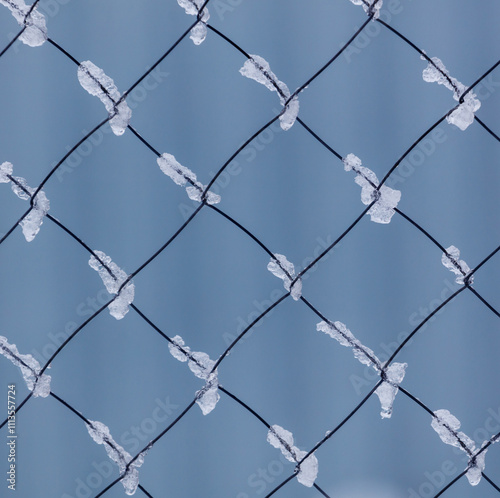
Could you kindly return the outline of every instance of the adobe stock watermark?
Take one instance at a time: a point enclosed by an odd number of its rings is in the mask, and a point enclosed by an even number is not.
[[[240,6],[245,0],[213,0],[209,5],[210,8],[215,11],[220,21],[224,21],[224,19],[227,13],[231,13],[235,11],[236,7]]]
[[[103,126],[94,133],[71,154],[60,166],[56,171],[55,175],[60,183],[62,183],[66,174],[71,173],[80,165],[85,158],[91,155],[94,150],[102,144],[106,135],[112,135],[112,131],[110,126]],[[170,73],[162,71],[158,65],[144,80],[127,95],[126,100],[127,104],[132,110],[138,107],[139,104],[145,101],[148,97],[149,93],[155,90],[166,80]],[[82,129],[82,136],[88,135],[89,130]],[[73,147],[68,145],[65,151],[70,151]],[[52,162],[51,167],[52,169],[58,162]]]
[[[438,297],[434,298],[425,306],[421,306],[409,316],[408,321],[409,325],[415,328],[431,313],[436,309],[457,290],[457,286],[451,280],[445,279],[441,290]],[[364,387],[372,387],[374,381],[379,379],[379,375],[371,366],[366,366],[363,371],[363,376],[352,374],[348,377],[357,395],[362,395]],[[387,344],[383,342],[379,344],[378,351],[383,351],[378,356],[381,362],[386,362],[389,358],[409,334],[405,331],[399,333],[395,341],[392,341]],[[434,315],[421,327],[420,332],[424,330],[447,308],[445,306]],[[411,339],[405,346],[411,345],[413,339]]]
[[[156,397],[155,406],[150,417],[144,418],[140,424],[136,426],[133,425],[116,440],[126,451],[133,455],[143,448],[151,440],[151,436],[156,432],[159,427],[163,427],[165,423],[175,412],[180,406],[172,403],[168,396],[163,400]],[[63,493],[62,498],[88,498],[95,495],[95,490],[99,489],[112,475],[117,473],[118,467],[114,464],[112,464],[110,459],[106,458],[99,462],[94,461],[91,465],[94,470],[89,473],[85,478],[77,478],[75,481],[75,487],[73,494]]]
[[[453,452],[459,456],[464,465],[463,468],[458,468],[453,460],[445,460],[438,469],[424,472],[424,479],[417,488],[408,488],[408,498],[429,498],[435,496],[450,480],[467,467],[468,463],[468,456],[459,448],[453,447]],[[489,408],[487,411],[487,416],[483,424],[473,432],[472,437],[479,448],[484,441],[488,440],[493,436],[500,432],[500,405],[497,409]]]
[[[249,498],[256,495],[261,496],[274,483],[286,472],[291,474],[292,470],[293,464],[280,454],[279,458],[271,460],[265,467],[260,467],[254,472],[248,476],[247,481],[248,491],[242,491],[237,494],[235,498]]]
[[[352,61],[353,57],[360,54],[364,49],[370,45],[375,38],[379,36],[383,28],[380,23],[375,21],[369,23],[348,47],[344,50],[342,55],[349,65]],[[383,21],[389,24],[393,19],[396,16],[403,12],[404,8],[403,2],[400,0],[385,0],[381,9],[379,18]],[[359,30],[359,26],[355,26],[355,31]],[[345,43],[342,43],[338,46],[342,47]]]
[[[222,337],[227,347],[258,317],[276,301],[284,295],[286,291],[283,287],[279,287],[272,290],[268,298],[261,301],[255,300],[252,303],[254,309],[245,317],[240,316],[236,317],[237,325],[235,333],[225,332]],[[305,268],[310,264],[325,250],[331,245],[332,239],[329,234],[326,238],[318,237],[316,239],[317,244],[314,249],[312,256],[305,257],[300,268]],[[256,328],[260,327],[264,323],[265,319],[272,315],[275,310],[272,310],[262,319],[257,322],[245,335],[241,341],[243,342],[251,336]],[[318,264],[308,270],[301,278],[303,282],[308,279],[310,275],[318,269]],[[322,262],[329,257],[331,252],[327,252],[322,259]]]
[[[238,176],[243,171],[242,167],[243,161],[248,164],[253,162],[266,147],[274,141],[276,135],[283,132],[277,120],[264,130],[250,143],[240,152],[239,156],[231,161],[223,172],[216,180],[210,189],[214,194],[219,194],[231,183],[232,179]],[[185,222],[199,206],[199,202],[193,201],[189,204],[179,203],[178,208]],[[212,178],[215,176],[215,172],[209,171],[209,177]],[[273,108],[274,113],[278,114],[282,111]]]
[[[61,331],[53,333],[51,332],[47,333],[48,341],[40,350],[32,348],[31,353],[36,360],[42,365],[46,363],[64,341],[76,330],[78,326],[77,322],[73,320],[68,320]],[[110,296],[106,289],[102,288],[97,292],[95,296],[89,296],[84,300],[77,304],[75,308],[75,314],[81,318],[87,318],[91,316],[110,300]]]
[[[412,176],[417,170],[421,166],[435,153],[437,149],[449,139],[447,128],[452,125],[444,124],[437,127],[417,144],[398,166],[397,168],[386,181],[386,185],[392,188],[402,184]],[[496,80],[493,74],[490,74],[474,88],[474,92],[483,104],[487,100],[500,88],[500,81]]]
[[[444,126],[439,126],[432,131],[427,137],[423,138],[401,162],[385,183],[389,187],[393,188],[398,185],[403,183],[414,174],[418,167],[422,166],[430,156],[432,156],[438,148],[439,145],[445,143],[449,137],[444,129]]]

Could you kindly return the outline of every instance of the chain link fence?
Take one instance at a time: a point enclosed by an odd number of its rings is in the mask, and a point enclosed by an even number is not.
[[[177,0],[187,15],[184,33],[155,60],[146,61],[149,66],[122,94],[106,71],[91,62],[76,59],[69,49],[52,38],[44,17],[54,17],[62,8],[72,9],[69,0],[41,8],[38,0],[28,7],[22,0],[0,0],[22,27],[0,53],[0,61],[13,53],[19,40],[30,46],[50,45],[56,55],[72,63],[82,89],[101,100],[109,114],[74,142],[49,169],[40,164],[43,178],[36,187],[30,187],[31,179],[16,176],[16,166],[3,157],[0,169],[1,196],[9,196],[8,185],[19,198],[27,202],[25,210],[0,238],[0,250],[20,227],[28,243],[49,225],[54,225],[71,242],[87,254],[89,266],[98,273],[107,291],[79,307],[88,311],[79,323],[69,321],[63,336],[55,337],[51,348],[36,358],[12,344],[16,337],[2,337],[0,345],[2,356],[19,367],[31,393],[15,405],[16,414],[26,410],[36,397],[51,397],[72,417],[85,426],[92,440],[103,446],[114,465],[105,462],[94,466],[99,474],[99,489],[91,489],[88,483],[78,491],[81,496],[104,496],[123,486],[125,493],[149,496],[168,496],[168,488],[155,495],[140,474],[153,448],[198,406],[204,415],[217,417],[217,404],[224,396],[246,415],[262,425],[262,436],[282,457],[267,466],[272,477],[259,492],[263,495],[293,496],[289,483],[295,479],[316,496],[333,496],[322,483],[326,470],[321,464],[320,449],[334,444],[339,433],[374,395],[380,400],[382,418],[391,418],[403,396],[428,416],[429,430],[464,454],[465,466],[457,475],[444,470],[430,475],[440,486],[411,492],[416,496],[454,495],[454,486],[468,480],[471,486],[486,482],[492,490],[500,492],[500,487],[488,471],[488,458],[500,436],[485,425],[484,443],[478,445],[460,429],[460,421],[445,408],[438,409],[425,401],[425,393],[413,393],[404,383],[411,376],[412,364],[397,362],[407,347],[445,308],[462,294],[470,294],[489,312],[500,318],[498,310],[481,292],[477,272],[488,265],[500,249],[500,245],[472,263],[454,246],[445,247],[438,234],[432,232],[397,205],[405,195],[405,182],[426,155],[447,139],[442,126],[457,127],[466,135],[471,125],[500,143],[492,125],[479,117],[485,86],[500,63],[496,62],[467,86],[456,79],[441,60],[430,55],[390,24],[394,11],[384,10],[382,0],[351,0],[367,17],[346,41],[292,92],[277,76],[263,54],[250,54],[234,35],[229,36],[210,23],[210,15],[229,16],[242,2],[207,0]],[[316,316],[316,331],[332,338],[331,348],[348,347],[371,375],[355,381],[368,389],[361,401],[347,410],[335,425],[317,430],[317,444],[300,450],[292,434],[281,425],[269,422],[264,411],[218,381],[226,360],[237,346],[245,348],[249,337],[266,318],[292,300]],[[267,269],[284,284],[264,302],[255,304],[256,311],[241,321],[237,334],[224,334],[227,347],[213,359],[194,344],[187,344],[181,335],[167,333],[134,299],[141,286],[140,274],[190,229],[207,212],[223,220],[268,257]],[[354,66],[361,51],[382,33],[393,38],[393,44],[402,44],[423,60],[423,80],[447,87],[456,103],[426,129],[419,130],[412,143],[401,146],[399,159],[384,170],[381,179],[354,152],[328,142],[317,127],[300,113],[307,106],[301,100],[326,70],[335,70],[340,59]],[[398,219],[435,247],[435,254],[457,282],[447,284],[438,301],[414,320],[414,327],[383,355],[378,355],[373,342],[362,340],[335,316],[326,315],[308,296],[307,278],[314,272],[321,273],[322,264],[367,216],[377,229]],[[134,110],[169,75],[160,65],[172,58],[181,44],[193,43],[197,48],[210,36],[241,57],[240,74],[276,93],[280,103],[272,118],[260,124],[209,177],[182,164],[164,145],[154,144],[134,123]],[[319,240],[313,255],[298,268],[239,219],[218,205],[233,180],[258,154],[276,136],[284,136],[293,127],[299,127],[330,155],[332,165],[350,173],[361,190],[361,202],[357,216],[340,232]],[[86,237],[55,217],[58,207],[44,191],[51,183],[56,186],[102,143],[104,134],[133,135],[165,176],[164,181],[186,189],[187,199],[180,210],[185,220],[132,271],[123,271],[109,254],[92,248]],[[50,365],[62,359],[72,341],[84,340],[87,327],[100,315],[109,312],[123,327],[132,314],[158,334],[166,354],[184,363],[201,382],[188,405],[156,399],[156,406],[136,439],[138,445],[131,454],[113,436],[113,429],[83,413],[77,403],[63,398],[51,389]],[[16,435],[14,411],[0,426],[11,442]],[[16,486],[15,464],[7,485]],[[27,472],[19,469],[19,479],[26,478]],[[186,313],[194,312],[186,301]],[[237,498],[249,496],[242,491]],[[209,489],[204,496],[213,496]],[[339,64],[339,71],[347,69]]]

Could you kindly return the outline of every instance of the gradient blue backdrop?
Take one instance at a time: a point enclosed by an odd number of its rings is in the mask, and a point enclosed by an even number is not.
[[[408,146],[455,104],[450,91],[421,79],[426,64],[405,42],[373,22],[348,50],[300,95],[300,118],[343,156],[353,152],[381,179]],[[223,200],[219,207],[248,228],[274,252],[283,253],[300,270],[327,245],[337,238],[364,209],[352,174],[297,123],[285,133],[276,124],[245,149],[215,185]],[[284,291],[281,282],[267,271],[268,255],[244,233],[206,207],[175,242],[135,278],[137,306],[168,335],[180,334],[191,348],[217,358],[239,331]],[[243,340],[220,366],[220,382],[270,422],[292,431],[299,447],[307,450],[337,425],[377,382],[346,348],[314,329],[318,318],[302,303],[287,299]],[[186,38],[127,100],[133,108],[132,124],[158,151],[172,153],[205,184],[233,152],[279,110],[278,96],[238,73],[245,57],[211,31],[199,47]],[[374,224],[366,217],[308,276],[302,293],[328,318],[344,322],[359,339],[383,359],[433,309],[458,288],[451,273],[441,265],[441,251],[397,214],[389,225]],[[68,160],[44,188],[51,203],[51,213],[94,249],[104,251],[129,274],[166,242],[193,210],[193,202],[157,166],[155,156],[130,131],[116,138],[107,125]],[[52,390],[90,419],[106,423],[117,441],[134,454],[180,414],[203,383],[168,353],[167,343],[133,311],[118,323],[106,310],[84,328],[51,364]],[[456,245],[472,268],[499,244],[500,145],[476,123],[464,132],[445,123],[415,151],[387,183],[403,192],[399,207],[445,245]],[[431,496],[467,466],[462,456],[440,441],[426,412],[400,393],[391,420],[380,420],[380,405],[375,395],[319,452],[319,485],[335,498]],[[215,410],[205,418],[196,406],[149,451],[139,480],[154,497],[263,497],[294,470],[266,440],[265,426],[223,394]],[[0,60],[0,160],[14,163],[14,172],[35,188],[61,156],[107,115],[100,101],[80,88],[75,65],[48,43],[34,49],[17,42]],[[43,362],[76,325],[81,324],[106,298],[100,278],[88,265],[88,254],[48,219],[34,241],[27,244],[19,227],[0,247],[0,334]],[[500,429],[499,362],[499,320],[471,292],[464,292],[418,334],[397,358],[409,364],[403,386],[434,410],[448,408],[479,443]],[[265,57],[278,77],[293,90],[302,84],[345,43],[366,18],[364,11],[347,0],[215,0],[209,3],[210,23],[251,53]],[[41,0],[50,36],[80,61],[92,60],[124,91],[163,54],[193,21],[174,0],[114,1]],[[18,415],[18,497],[92,497],[119,475],[114,465],[111,473],[104,448],[93,443],[82,421],[52,398],[30,400]],[[384,2],[383,18],[432,56],[440,57],[453,76],[469,85],[499,58],[498,2],[393,0]],[[482,106],[477,114],[499,134],[500,74],[497,69],[478,90]],[[476,274],[475,287],[492,305],[499,307],[500,258],[498,254]],[[7,232],[28,206],[0,184],[0,232]],[[484,481],[473,489],[464,477],[444,496],[489,498],[499,494]],[[28,393],[17,368],[2,357],[0,363],[1,390],[14,381],[22,398]],[[0,7],[0,47],[20,30],[7,8]],[[320,494],[293,481],[277,493],[277,497],[314,497]],[[486,457],[486,474],[500,483],[500,451],[492,446]],[[105,495],[111,498],[125,496],[120,483]]]

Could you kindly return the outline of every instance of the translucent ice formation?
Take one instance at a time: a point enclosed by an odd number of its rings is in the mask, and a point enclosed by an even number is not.
[[[45,216],[50,208],[50,203],[44,192],[40,190],[35,197],[32,208],[24,218],[19,222],[26,240],[31,243],[39,231]],[[25,179],[21,177],[12,176],[13,170],[13,166],[10,162],[5,162],[0,165],[0,183],[7,183],[11,182],[11,187],[14,193],[22,200],[30,200],[37,189],[29,187]]]
[[[109,114],[110,118],[109,123],[114,134],[118,136],[122,135],[125,131],[131,119],[132,112],[124,99],[120,101],[121,95],[114,83],[113,79],[106,75],[104,71],[89,61],[83,61],[78,68],[78,78],[81,85],[88,93],[99,98],[104,105]]]
[[[103,444],[108,455],[111,460],[118,465],[120,474],[124,474],[121,481],[127,495],[134,495],[139,484],[139,473],[138,468],[143,465],[145,453],[141,453],[138,458],[133,461],[127,468],[127,466],[132,459],[131,455],[120,445],[113,439],[107,426],[99,421],[89,421],[91,424],[86,424],[88,432],[94,441],[99,445]]]
[[[301,450],[294,445],[294,441],[293,434],[278,425],[272,425],[268,432],[267,441],[274,447],[280,449],[284,457],[291,462],[297,464],[307,455],[306,451]],[[317,477],[318,471],[318,461],[314,453],[300,463],[300,469],[297,475],[297,481],[307,487],[312,487]]]
[[[211,360],[207,353],[201,352],[192,352],[189,347],[186,347],[183,339],[178,335],[172,338],[172,343],[169,343],[169,350],[173,357],[182,362],[188,362],[188,366],[195,376],[205,381],[205,386],[196,393],[196,402],[202,411],[203,415],[210,413],[215,407],[220,398],[218,391],[218,374],[216,369],[213,373],[212,371],[215,361]]]
[[[383,0],[350,0],[355,5],[362,5],[365,12],[369,15],[374,14],[373,18],[375,19],[379,18],[381,8],[383,4]]]
[[[323,332],[336,340],[343,346],[352,348],[355,357],[364,365],[370,366],[379,373],[382,373],[382,377],[383,381],[375,392],[379,398],[381,405],[381,418],[391,418],[394,400],[400,385],[404,378],[407,363],[393,363],[386,367],[379,359],[372,350],[361,343],[343,323],[338,321],[332,322],[321,321],[316,326],[317,330]]]
[[[191,29],[191,33],[190,37],[195,45],[199,45],[205,40],[207,33],[207,23],[210,17],[209,10],[205,7],[202,12],[199,18],[199,22]],[[197,16],[200,9],[205,2],[205,0],[177,0],[179,5],[185,10],[186,14]]]
[[[461,425],[459,420],[447,410],[441,409],[434,412],[434,418],[432,419],[431,426],[437,433],[443,442],[458,448],[463,451],[468,455],[469,459],[468,469],[466,475],[471,485],[475,486],[481,481],[481,474],[485,467],[485,456],[487,450],[483,450],[478,455],[474,441],[465,434],[459,430]]]
[[[378,223],[386,224],[390,222],[392,217],[395,213],[394,209],[398,204],[401,198],[401,192],[390,188],[384,185],[377,190],[379,183],[378,179],[374,172],[368,168],[361,166],[362,162],[358,157],[353,154],[348,154],[343,161],[345,171],[349,171],[353,170],[356,173],[355,182],[362,187],[361,196],[362,204],[369,205],[375,200],[375,204],[371,207],[367,214],[371,216],[371,221]]]
[[[104,252],[96,250],[95,253],[105,266],[93,255],[90,258],[89,263],[90,267],[97,271],[103,282],[107,290],[111,294],[117,294],[121,286],[129,276],[113,262]],[[108,307],[111,315],[118,320],[122,319],[129,311],[129,305],[133,302],[135,291],[135,287],[133,283],[129,282],[123,288],[118,296]]]
[[[0,353],[10,360],[15,366],[19,367],[29,390],[32,391],[35,397],[47,397],[50,393],[50,388],[51,376],[44,373],[40,377],[40,372],[41,368],[39,363],[31,354],[20,354],[15,344],[9,344],[6,338],[0,335]]]
[[[467,276],[471,271],[469,267],[465,261],[459,259],[460,257],[460,253],[459,249],[452,245],[446,249],[447,253],[443,253],[441,261],[444,266],[458,276],[456,278],[456,283],[464,285],[464,281]],[[470,284],[474,282],[473,275],[469,280]]]
[[[0,0],[0,4],[5,6],[10,9],[12,14],[20,26],[26,26],[19,38],[23,43],[29,46],[34,47],[42,45],[47,39],[47,30],[44,16],[36,9],[36,7],[31,10],[31,6],[25,4],[24,0]]]
[[[164,174],[168,176],[179,186],[186,186],[189,182],[189,185],[185,188],[189,198],[198,202],[202,202],[202,195],[206,187],[199,182],[197,180],[196,174],[189,169],[178,162],[172,154],[164,153],[159,157],[157,159],[157,163]],[[208,204],[216,204],[220,202],[221,198],[220,196],[210,191],[208,191],[206,195],[206,200]]]
[[[273,255],[276,259],[271,259],[266,268],[275,276],[283,280],[283,284],[285,289],[290,292],[290,294],[295,301],[300,299],[302,291],[302,282],[300,278],[295,281],[291,287],[292,282],[295,276],[295,269],[293,264],[287,260],[287,258],[283,255],[277,253]]]
[[[450,76],[448,71],[440,59],[434,56],[431,60],[434,64],[428,62],[428,66],[423,71],[423,79],[427,82],[435,82],[446,87],[453,92],[453,96],[456,101],[460,101],[461,97],[468,88],[455,78]],[[465,96],[462,103],[446,118],[448,122],[456,126],[463,131],[474,121],[475,112],[480,108],[481,104],[474,93],[470,90]],[[427,60],[423,55],[422,60]]]
[[[257,55],[251,55],[240,70],[241,74],[246,77],[252,79],[265,86],[270,90],[278,93],[281,105],[285,108],[283,113],[279,116],[281,128],[286,131],[292,127],[298,115],[299,109],[299,101],[297,95],[290,99],[291,95],[288,86],[277,78],[275,74],[271,71],[269,63],[264,59]]]

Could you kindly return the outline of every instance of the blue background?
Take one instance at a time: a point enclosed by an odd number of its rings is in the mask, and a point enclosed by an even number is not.
[[[426,64],[415,51],[379,23],[370,23],[355,43],[300,95],[300,118],[340,154],[354,153],[381,179],[398,158],[426,129],[456,104],[449,90],[421,79]],[[267,271],[268,255],[244,233],[206,206],[183,233],[135,279],[135,305],[169,336],[179,334],[194,351],[205,351],[215,360],[239,332],[284,291],[281,281]],[[275,252],[283,254],[300,269],[341,234],[364,209],[353,173],[345,173],[342,164],[297,123],[286,133],[275,124],[246,147],[212,189],[223,197],[218,207],[237,220]],[[378,381],[347,350],[315,328],[320,319],[303,304],[288,298],[241,341],[219,367],[220,383],[270,422],[293,432],[299,448],[308,450],[351,411]],[[276,114],[280,107],[277,95],[238,73],[246,58],[211,31],[199,47],[187,37],[127,99],[133,110],[131,123],[158,151],[172,154],[205,184],[240,145]],[[441,251],[397,213],[388,226],[372,223],[367,215],[304,279],[303,295],[331,320],[342,322],[383,360],[428,313],[456,290],[454,275],[441,265]],[[51,213],[94,249],[103,251],[128,273],[134,271],[175,233],[195,207],[184,191],[161,172],[152,153],[129,131],[117,138],[106,125],[72,155],[43,188],[51,202]],[[52,390],[91,420],[105,422],[117,442],[134,455],[179,415],[203,383],[169,354],[167,343],[132,310],[118,322],[106,310],[85,327],[51,364]],[[500,144],[475,122],[464,132],[445,122],[414,151],[387,182],[403,193],[399,208],[430,232],[444,246],[456,245],[471,269],[499,245]],[[430,426],[431,416],[399,392],[391,420],[381,420],[379,399],[374,395],[348,423],[316,453],[319,463],[318,485],[336,498],[431,496],[466,467],[463,456],[444,444]],[[139,481],[154,496],[263,497],[294,470],[266,440],[267,428],[224,393],[215,410],[204,418],[197,405],[148,452]],[[88,266],[89,255],[55,224],[46,219],[34,241],[27,244],[19,227],[0,247],[0,333],[23,352],[45,361],[64,337],[109,298],[97,273]],[[57,161],[107,114],[101,102],[80,88],[76,65],[49,43],[34,49],[17,41],[0,60],[0,160],[14,163],[14,172],[36,188]],[[433,410],[448,408],[462,423],[462,430],[480,444],[500,429],[499,364],[499,320],[470,292],[464,291],[433,319],[396,358],[409,364],[403,386]],[[106,71],[122,93],[160,57],[194,21],[174,0],[108,1],[41,0],[38,9],[46,15],[49,36],[80,61],[89,60]],[[251,53],[265,57],[277,77],[294,91],[332,56],[367,19],[363,9],[346,0],[211,0],[210,23]],[[115,465],[111,476],[104,448],[92,442],[82,421],[52,397],[31,399],[18,415],[18,497],[92,497],[119,475]],[[498,1],[473,2],[396,0],[384,2],[382,18],[428,53],[441,59],[452,75],[468,86],[499,59]],[[477,115],[499,134],[500,74],[496,69],[476,91],[483,104]],[[475,275],[475,288],[494,306],[499,307],[500,258],[498,254]],[[0,188],[0,232],[6,233],[28,206],[2,184]],[[473,489],[463,477],[444,496],[485,498],[499,495],[484,479]],[[16,367],[2,357],[0,372],[6,399],[8,382],[16,382],[20,399],[29,393]],[[0,8],[1,47],[20,30],[8,9]],[[500,451],[493,445],[486,456],[486,475],[500,484]],[[279,498],[321,496],[293,480],[276,494]],[[124,496],[122,485],[117,483],[105,496]]]

